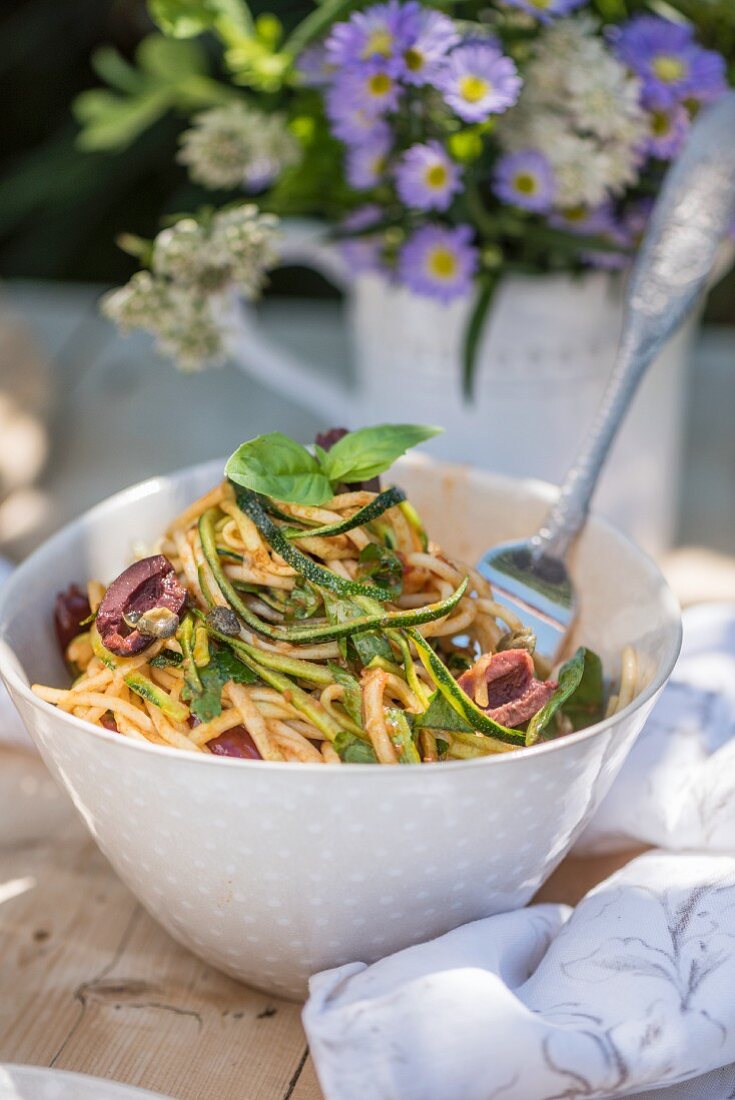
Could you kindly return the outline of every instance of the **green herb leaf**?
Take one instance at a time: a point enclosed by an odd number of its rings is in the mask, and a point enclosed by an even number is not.
[[[358,575],[360,579],[368,577],[387,591],[394,600],[401,594],[403,586],[403,565],[399,557],[390,549],[376,543],[368,543],[359,554],[359,568]]]
[[[359,682],[355,676],[338,664],[329,662],[328,667],[336,683],[340,684],[344,689],[341,701],[344,708],[349,717],[362,728],[362,692]]]
[[[445,730],[449,732],[464,732],[475,733],[474,728],[463,718],[457,712],[438,689],[432,696],[426,710],[415,718],[415,727],[439,730]]]
[[[229,648],[212,644],[210,660],[207,665],[199,669],[199,677],[201,681],[201,691],[194,691],[191,684],[185,683],[182,693],[182,699],[189,704],[191,712],[203,723],[220,715],[222,710],[221,696],[224,685],[230,681],[245,684],[257,683],[257,678],[250,668],[237,658]]]
[[[186,38],[195,36],[214,28],[222,21],[226,26],[245,34],[252,30],[252,19],[247,5],[241,0],[149,0],[149,9],[151,16],[157,24],[166,34],[176,38]]]
[[[528,724],[525,744],[532,745],[538,742],[554,717],[560,710],[570,718],[575,729],[593,722],[602,713],[603,695],[602,667],[600,659],[595,653],[581,646],[571,659],[562,666],[558,675],[558,686],[552,697],[532,718]]]
[[[291,591],[285,610],[285,617],[287,621],[304,620],[313,616],[322,604],[322,598],[318,590],[307,581],[299,579]]]
[[[258,493],[281,500],[308,505],[319,505],[330,499],[333,494],[329,478],[320,469],[318,461],[300,444],[279,432],[273,432],[258,437],[242,444],[229,459],[225,468],[225,476],[237,484]]]
[[[324,454],[322,461],[324,472],[331,482],[356,482],[370,479],[388,470],[398,458],[411,448],[437,435],[442,429],[430,426],[385,424],[362,429],[349,433],[341,439]]]
[[[584,649],[584,667],[581,679],[577,687],[562,706],[562,712],[570,720],[575,731],[595,723],[603,717],[605,694],[601,657],[589,649]]]
[[[377,764],[377,759],[371,745],[352,734],[342,730],[335,738],[333,744],[335,749],[343,761],[348,763]]]

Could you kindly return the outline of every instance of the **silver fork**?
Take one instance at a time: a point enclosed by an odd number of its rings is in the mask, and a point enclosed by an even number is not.
[[[535,633],[537,653],[553,663],[560,654],[577,610],[577,595],[564,559],[584,524],[598,479],[613,441],[645,371],[669,337],[679,328],[708,282],[724,238],[735,223],[735,91],[702,113],[695,123],[685,149],[668,174],[627,285],[623,329],[616,363],[591,428],[561,487],[559,495],[538,532],[527,540],[503,544],[489,551],[478,564],[479,572],[491,582],[498,600],[514,610]]]

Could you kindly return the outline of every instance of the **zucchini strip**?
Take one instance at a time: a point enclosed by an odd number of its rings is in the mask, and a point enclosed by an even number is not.
[[[123,676],[125,684],[134,692],[159,708],[162,713],[176,722],[184,723],[188,720],[190,713],[189,708],[179,701],[172,698],[145,675],[136,670],[132,670]],[[120,671],[124,666],[119,663],[114,654],[105,647],[95,624],[90,631],[90,641],[94,654],[105,666],[114,671]]]
[[[390,508],[400,504],[406,500],[405,493],[399,488],[394,486],[378,494],[375,499],[360,509],[349,518],[340,522],[313,528],[302,529],[291,526],[280,529],[281,533],[291,540],[310,537],[333,537],[347,533],[355,528],[369,523],[376,519]]]
[[[417,630],[409,628],[407,632],[416,649],[423,664],[438,689],[455,711],[480,733],[505,743],[521,747],[525,745],[525,734],[521,731],[508,728],[490,719],[465,693],[444,664],[427,642]]]
[[[296,644],[329,641],[376,629],[397,628],[421,625],[444,617],[451,612],[464,595],[470,579],[466,577],[458,588],[446,599],[420,608],[394,612],[388,612],[382,609],[341,623],[326,623],[301,626],[268,623],[253,612],[240,597],[229,578],[225,574],[218,557],[214,539],[213,514],[211,510],[202,515],[199,521],[199,530],[204,555],[223,594],[233,609],[253,631],[271,639]]]
[[[185,723],[189,717],[190,713],[189,708],[179,701],[169,696],[166,692],[162,690],[147,677],[136,671],[125,676],[125,684],[140,697],[158,707],[164,715],[179,723]]]
[[[260,533],[276,553],[299,574],[318,587],[326,589],[343,598],[351,598],[357,596],[369,597],[384,603],[391,600],[391,594],[382,587],[354,581],[349,581],[318,564],[294,546],[273,521],[261,504],[257,495],[251,491],[234,485],[238,506],[253,522]]]

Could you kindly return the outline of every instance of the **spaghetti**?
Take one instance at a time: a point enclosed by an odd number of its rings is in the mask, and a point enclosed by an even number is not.
[[[35,694],[68,713],[126,737],[196,752],[288,762],[414,764],[480,757],[524,748],[531,719],[535,720],[533,741],[558,736],[594,722],[636,695],[637,663],[632,649],[623,655],[621,682],[613,698],[605,701],[599,660],[588,653],[550,679],[532,659],[533,639],[514,614],[495,601],[488,582],[472,569],[455,562],[425,535],[421,522],[400,491],[342,488],[320,506],[277,500],[225,480],[185,510],[159,540],[153,556],[135,564],[107,589],[94,579],[73,597],[90,613],[63,637],[65,659],[76,677],[68,689],[34,685]]]

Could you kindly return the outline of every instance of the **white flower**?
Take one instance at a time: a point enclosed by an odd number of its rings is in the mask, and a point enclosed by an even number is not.
[[[209,222],[201,223],[193,218],[182,219],[159,233],[153,243],[151,270],[137,272],[125,286],[108,294],[102,302],[103,312],[123,329],[140,328],[152,333],[160,353],[173,358],[182,370],[193,371],[223,360],[225,349],[221,303],[230,287],[247,298],[256,298],[262,289],[267,270],[276,263],[276,218],[263,214],[253,204],[245,204],[216,213]]]
[[[238,100],[224,106],[210,109],[196,115],[192,127],[181,136],[182,147],[178,156],[179,161],[188,166],[191,178],[196,182],[213,189],[226,189],[240,187],[247,191],[257,191],[271,184],[285,168],[300,162],[300,146],[287,128],[284,117],[280,113],[267,114]]]
[[[508,151],[537,148],[547,157],[555,171],[558,184],[555,203],[559,208],[596,205],[638,180],[641,147],[646,133],[646,116],[640,105],[639,81],[614,57],[599,34],[596,20],[588,14],[555,22],[541,33],[535,55],[527,67],[524,87],[518,105],[499,121],[499,140]]]

